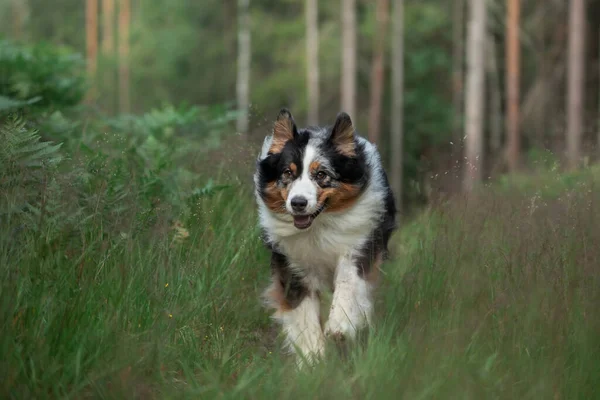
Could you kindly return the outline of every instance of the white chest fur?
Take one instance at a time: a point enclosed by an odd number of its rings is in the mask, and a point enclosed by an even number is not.
[[[319,286],[316,282],[330,282],[342,258],[352,255],[360,249],[370,237],[379,222],[384,210],[384,193],[380,191],[367,190],[349,210],[336,213],[323,213],[315,220],[311,227],[305,230],[300,230],[294,227],[291,216],[285,215],[276,215],[269,211],[263,204],[260,208],[260,216],[261,224],[266,230],[270,241],[275,244],[285,254],[294,270]]]

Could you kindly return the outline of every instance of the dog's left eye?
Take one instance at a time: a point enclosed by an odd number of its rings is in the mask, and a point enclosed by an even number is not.
[[[323,172],[321,171],[317,173],[316,177],[319,181],[324,180],[327,175]]]

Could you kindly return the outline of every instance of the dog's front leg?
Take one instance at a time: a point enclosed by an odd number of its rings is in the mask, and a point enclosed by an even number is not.
[[[356,264],[351,256],[346,256],[341,258],[336,271],[334,282],[334,293],[329,318],[325,327],[325,334],[340,340],[345,338],[354,339],[358,331],[370,324],[373,307],[371,296],[372,289],[372,285],[367,279],[360,276],[359,271]]]
[[[272,283],[265,294],[269,305],[275,309],[274,319],[280,322],[285,336],[285,341],[290,350],[298,355],[298,365],[302,366],[305,360],[312,364],[321,356],[324,350],[324,337],[320,321],[320,300],[317,291],[307,285],[303,279],[294,274],[286,259],[282,254],[274,253],[272,259]]]
[[[298,366],[302,366],[305,361],[311,364],[317,361],[324,351],[324,337],[319,318],[320,306],[319,298],[316,293],[311,293],[306,295],[299,305],[293,309],[283,310],[279,310],[276,314],[276,319],[280,320],[284,332],[286,336],[286,342],[292,352],[296,352]]]

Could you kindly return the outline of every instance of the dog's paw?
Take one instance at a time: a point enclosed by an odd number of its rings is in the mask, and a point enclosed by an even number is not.
[[[314,366],[321,358],[325,352],[325,338],[321,330],[317,332],[305,332],[292,343],[289,343],[290,348],[295,355],[297,368],[302,368],[308,366]]]
[[[307,367],[311,367],[315,365],[319,362],[323,355],[325,351],[325,342],[324,338],[317,343],[307,348],[301,348],[296,349],[295,353],[296,359],[296,365],[298,369],[302,369]]]
[[[324,333],[327,338],[333,339],[336,343],[340,344],[344,343],[347,339],[352,340],[356,337],[357,330],[363,327],[363,321],[356,321],[358,326],[349,319],[345,314],[341,317],[336,316],[333,312],[325,326]]]

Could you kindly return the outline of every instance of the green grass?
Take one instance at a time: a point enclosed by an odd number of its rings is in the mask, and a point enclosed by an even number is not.
[[[46,229],[18,234],[3,228],[0,241],[1,282],[0,327],[0,398],[210,398],[252,399],[275,398],[437,399],[441,398],[596,399],[600,376],[600,194],[592,176],[547,198],[515,190],[487,189],[471,199],[457,197],[405,224],[393,239],[393,260],[384,265],[374,328],[366,338],[342,354],[331,344],[324,361],[311,370],[296,372],[293,361],[281,353],[278,333],[258,300],[269,274],[268,255],[259,242],[254,202],[249,186],[240,184],[198,200],[185,226],[190,235],[178,241],[170,223],[158,219],[140,232],[135,217],[108,224],[108,214],[93,214],[79,237],[57,240]],[[97,205],[111,194],[97,194]]]

